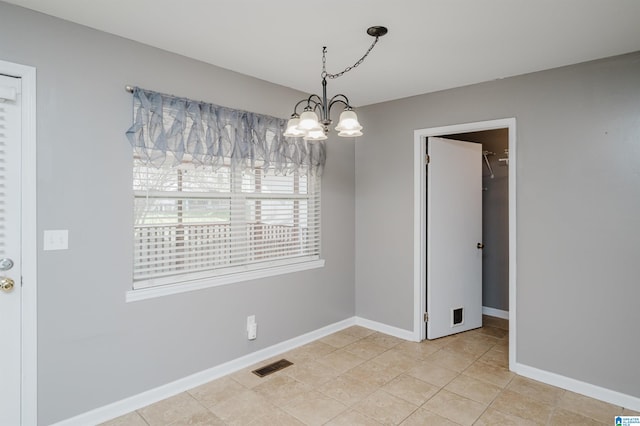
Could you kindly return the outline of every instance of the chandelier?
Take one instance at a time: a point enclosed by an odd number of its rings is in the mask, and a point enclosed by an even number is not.
[[[386,27],[380,26],[374,26],[367,29],[367,34],[375,38],[372,44],[362,57],[353,65],[336,74],[331,74],[326,71],[326,45],[322,51],[322,97],[314,93],[296,104],[284,134],[285,137],[302,137],[306,140],[325,140],[331,124],[330,111],[335,104],[344,104],[344,109],[340,116],[339,121],[335,129],[340,137],[354,137],[362,135],[362,127],[359,122],[356,114],[349,102],[348,98],[343,94],[338,94],[327,100],[327,79],[335,79],[357,67],[363,62],[377,43],[379,38],[385,35],[388,31]],[[302,113],[298,114],[297,109],[302,104],[306,104]]]

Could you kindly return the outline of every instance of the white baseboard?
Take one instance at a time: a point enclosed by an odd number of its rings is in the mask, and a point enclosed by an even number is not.
[[[518,363],[510,369],[517,374],[522,376],[577,393],[635,411],[640,411],[640,398],[618,392],[557,374]]]
[[[508,320],[509,318],[509,311],[506,311],[484,306],[482,308],[482,314],[490,316],[504,319]]]
[[[387,325],[385,324],[370,320],[359,317],[355,317],[355,324],[361,326],[386,334],[406,340],[411,341],[416,341],[414,332]]]
[[[275,356],[316,340],[356,324],[356,318],[352,317],[280,343],[274,345],[208,369],[133,396],[56,423],[52,426],[85,426],[89,424],[99,424],[175,395],[250,366]]]

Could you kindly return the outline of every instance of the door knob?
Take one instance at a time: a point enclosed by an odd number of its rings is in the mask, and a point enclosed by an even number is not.
[[[4,278],[0,278],[0,289],[5,292],[7,292],[7,293],[12,291],[15,283],[14,282],[11,278],[3,277]]]
[[[482,249],[484,248],[484,244],[482,243],[477,243],[477,247],[478,249]]]
[[[4,258],[0,259],[0,271],[5,271],[10,269],[14,266],[14,262],[9,258]]]

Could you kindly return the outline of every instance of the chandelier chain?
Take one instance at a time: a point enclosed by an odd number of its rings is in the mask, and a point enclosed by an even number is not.
[[[323,46],[323,57],[322,55],[323,70],[320,77],[324,78],[335,79],[341,76],[362,64],[366,58],[370,53],[379,40],[379,37],[375,37],[375,39],[371,45],[362,57],[353,65],[346,68],[342,71],[335,74],[331,74],[326,71],[326,52],[327,48]]]

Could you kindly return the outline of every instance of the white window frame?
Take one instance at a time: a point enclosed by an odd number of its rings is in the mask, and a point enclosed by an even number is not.
[[[210,270],[198,272],[188,272],[172,276],[153,278],[146,280],[141,280],[134,283],[135,287],[128,291],[126,295],[126,301],[130,302],[219,286],[233,283],[319,268],[324,266],[324,260],[318,255],[276,259],[255,264],[245,264],[232,267],[227,267],[216,270]],[[318,181],[317,190],[319,200],[321,190],[320,180]],[[309,211],[307,216],[311,217],[316,213]],[[240,180],[235,179],[237,186]],[[219,195],[211,198],[224,197]],[[317,238],[319,245],[321,237]],[[297,198],[297,194],[290,197]],[[313,177],[319,180],[321,177]],[[233,189],[239,190],[238,186]]]

